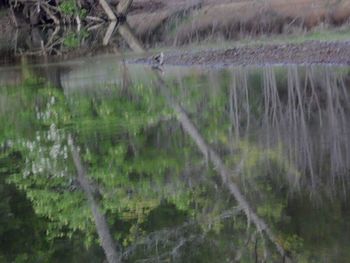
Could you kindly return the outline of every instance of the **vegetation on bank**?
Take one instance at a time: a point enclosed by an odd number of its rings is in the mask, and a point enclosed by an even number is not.
[[[86,0],[76,1],[71,0],[39,1],[3,1],[2,13],[6,15],[0,22],[1,53],[9,53],[9,49],[17,54],[42,55],[62,55],[74,50],[78,54],[91,52],[91,47],[101,50],[101,42],[105,46],[109,43],[113,43],[111,50],[115,51],[125,47],[125,41],[120,39],[120,34],[114,34],[116,28],[107,34],[107,21],[113,19],[124,21],[127,14],[127,26],[135,39],[146,47],[161,47],[188,46],[191,50],[195,44],[197,50],[210,47],[224,48],[233,46],[293,42],[301,42],[305,40],[341,40],[348,39],[348,21],[350,14],[350,4],[346,1],[338,1],[330,6],[331,1],[325,0],[319,0],[317,6],[308,0],[295,2],[298,11],[301,5],[306,8],[302,12],[297,12],[293,9],[286,9],[291,6],[293,1],[286,3],[279,0],[256,3],[252,0],[231,3],[207,0],[202,2],[195,2],[185,5],[185,1],[180,0],[170,4],[170,0],[148,1],[139,0],[129,1],[90,1]],[[10,21],[18,26],[26,25],[26,28],[20,28],[16,31],[9,25]],[[34,27],[28,28],[27,24],[38,25],[45,25],[45,27]],[[67,23],[63,26],[54,26],[59,25]]]
[[[7,0],[8,1],[3,1],[2,6],[8,9],[12,20],[15,26],[17,27],[21,26],[20,20],[26,21],[32,25],[39,25],[54,24],[58,25],[63,24],[76,24],[79,26],[83,23],[99,23],[110,20],[124,20],[127,13],[132,3],[132,0],[120,0],[115,7],[111,5],[105,0],[92,1],[86,0],[65,0],[39,1],[33,0],[29,1],[25,0],[15,0],[17,1]]]
[[[13,20],[18,16],[33,25],[44,24],[87,23],[101,22],[120,18],[121,19],[131,11],[129,18],[130,25],[142,39],[151,39],[155,32],[161,33],[166,29],[176,28],[176,42],[185,43],[196,38],[200,39],[205,35],[221,36],[232,39],[246,32],[254,35],[264,33],[291,33],[297,28],[310,29],[322,25],[328,25],[337,26],[345,24],[349,21],[350,13],[350,3],[345,0],[334,1],[330,0],[320,0],[316,1],[308,0],[293,0],[288,2],[281,0],[270,0],[262,2],[254,0],[236,1],[229,2],[221,0],[215,1],[195,1],[189,4],[182,0],[174,2],[169,0],[148,1],[138,0],[122,0],[118,1],[102,0],[53,0],[47,1],[27,0],[2,0],[2,7],[10,10]]]

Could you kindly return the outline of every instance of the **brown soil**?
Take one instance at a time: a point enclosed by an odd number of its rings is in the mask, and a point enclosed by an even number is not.
[[[241,65],[254,65],[277,64],[335,64],[350,65],[350,42],[326,42],[310,41],[300,44],[267,45],[263,45],[254,47],[243,47],[224,50],[211,50],[188,53],[176,54],[165,54],[164,64],[172,65],[199,65],[218,66]],[[142,58],[132,62],[141,63],[151,63],[150,58]]]

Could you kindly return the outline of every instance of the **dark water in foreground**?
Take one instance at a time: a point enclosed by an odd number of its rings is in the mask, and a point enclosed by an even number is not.
[[[161,75],[165,85],[159,84],[155,74],[145,66],[125,65],[113,57],[101,57],[45,66],[31,65],[24,60],[17,67],[0,69],[0,262],[102,262],[106,259],[96,231],[100,226],[91,212],[93,200],[118,248],[124,262],[283,262],[277,247],[282,247],[295,262],[347,262],[349,257],[350,235],[349,185],[350,173],[350,67],[312,66],[254,67],[215,69],[166,67]],[[250,207],[272,232],[274,239],[259,228],[253,218],[237,199],[230,188],[234,183]],[[92,197],[82,190],[72,152],[74,146],[84,166]],[[229,171],[226,182],[222,180],[223,171]]]

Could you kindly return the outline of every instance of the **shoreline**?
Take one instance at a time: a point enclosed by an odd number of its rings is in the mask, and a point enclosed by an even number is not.
[[[205,50],[193,52],[186,52],[178,54],[171,53],[165,54],[164,65],[193,66],[197,65],[204,66],[216,66],[220,67],[242,65],[271,65],[296,64],[300,65],[305,64],[318,64],[341,65],[345,66],[350,64],[350,41],[339,41],[335,42],[319,41],[308,41],[298,44],[265,44],[254,47],[246,46],[217,50]],[[149,57],[144,57],[128,61],[128,63],[150,64]]]

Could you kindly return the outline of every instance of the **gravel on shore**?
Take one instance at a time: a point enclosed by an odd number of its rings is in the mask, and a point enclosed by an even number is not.
[[[171,54],[165,54],[164,64],[173,65],[199,65],[218,66],[241,65],[253,65],[276,64],[331,64],[350,65],[350,41],[334,42],[309,41],[304,43],[294,44],[272,44],[253,46],[239,47],[223,50],[207,50],[195,52],[190,52]],[[149,58],[142,58],[131,61],[134,63],[150,63]]]

